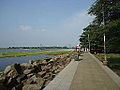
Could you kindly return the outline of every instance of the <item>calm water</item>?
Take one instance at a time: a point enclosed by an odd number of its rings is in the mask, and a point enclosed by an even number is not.
[[[66,49],[61,49],[54,48],[50,49],[0,49],[0,52],[24,52],[27,51],[25,52],[30,51],[37,51],[50,50],[64,50]]]
[[[52,57],[55,55],[28,55],[26,56],[16,57],[12,57],[0,58],[0,71],[3,71],[4,70],[6,66],[16,63],[25,63],[29,61],[30,60],[34,60],[41,59],[47,57]]]
[[[28,51],[41,51],[41,49],[0,49],[0,52],[15,52]]]

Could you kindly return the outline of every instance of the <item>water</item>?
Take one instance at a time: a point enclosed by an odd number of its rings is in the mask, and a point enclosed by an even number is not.
[[[49,49],[51,48],[47,49],[0,49],[0,52],[22,52],[33,51],[37,51],[50,50],[67,50],[65,49],[61,49],[53,48]]]
[[[51,57],[55,55],[28,55],[26,56],[16,57],[12,57],[0,58],[0,71],[3,71],[4,70],[6,66],[16,63],[25,63],[29,61],[30,60],[35,60],[47,57]],[[25,52],[30,51],[41,51],[41,49],[0,49],[0,52],[20,52],[27,51]],[[46,50],[65,50],[63,49],[57,49],[54,48],[50,49],[43,49]],[[3,56],[1,53],[0,56]]]
[[[28,51],[41,51],[41,49],[0,49],[0,52],[15,52]]]
[[[0,58],[0,71],[3,71],[4,70],[6,66],[16,63],[25,63],[29,61],[30,60],[34,60],[41,59],[47,57],[52,57],[55,55],[28,55],[26,56],[16,57],[12,57]]]

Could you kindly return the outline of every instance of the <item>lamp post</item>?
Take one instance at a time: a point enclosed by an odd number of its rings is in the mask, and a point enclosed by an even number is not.
[[[89,53],[90,51],[90,40],[89,36],[90,37],[88,33],[88,38],[89,46]]]
[[[106,65],[107,65],[108,62],[106,56],[106,36],[104,31],[104,59],[103,64]],[[104,8],[104,4],[103,6],[103,25],[105,25],[105,17]]]

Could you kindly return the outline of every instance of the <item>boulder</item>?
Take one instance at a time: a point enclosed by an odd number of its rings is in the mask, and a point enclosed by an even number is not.
[[[27,75],[24,74],[20,75],[17,79],[16,78],[17,82],[21,83],[23,80],[27,79]]]
[[[7,89],[4,84],[5,82],[5,77],[1,77],[0,80],[0,90],[7,90]]]
[[[32,77],[34,74],[35,73],[31,73],[27,75],[28,78]]]
[[[6,86],[10,89],[11,89],[15,86],[19,84],[15,78],[8,78],[10,79],[6,82]]]
[[[36,77],[36,75],[33,75],[31,78],[27,79],[27,80],[24,85],[26,85],[37,84],[41,87],[44,85],[45,81],[44,79],[40,77]]]
[[[13,78],[17,77],[19,75],[17,71],[15,70],[11,70],[6,76],[6,77]]]
[[[8,90],[6,86],[4,86],[1,82],[0,84],[0,90]]]
[[[4,74],[2,75],[0,74],[1,78],[0,76],[0,90],[2,89],[3,90],[42,90],[52,79],[53,81],[53,79],[56,75],[57,74],[69,63],[71,59],[69,55],[67,54],[65,55],[61,55],[50,58],[42,59],[35,61],[29,61],[29,63],[25,63],[21,64],[22,65],[16,63],[16,64],[6,67],[5,71],[4,69]]]
[[[32,84],[30,85],[24,85],[22,89],[23,90],[41,90],[42,87],[36,84]]]
[[[11,66],[7,66],[4,71],[4,74],[7,75],[12,69],[12,67]]]
[[[41,76],[39,77],[44,77],[46,73],[46,71],[42,71],[37,73],[39,75]]]
[[[51,58],[47,58],[43,59],[47,61],[47,62],[51,60],[53,58],[49,57]]]
[[[41,66],[40,64],[37,64],[33,66],[33,67],[35,71],[35,73],[42,71]]]
[[[26,75],[34,72],[34,69],[26,69],[23,71],[23,75],[24,73]]]
[[[5,77],[0,77],[0,83],[4,83],[6,79]]]
[[[28,63],[23,63],[22,65],[21,63],[22,70],[28,69],[32,69],[32,64]]]
[[[23,72],[21,72],[21,68],[20,64],[16,64],[18,63],[15,64],[11,66],[6,67],[6,69],[4,71],[4,75],[11,78],[14,78]]]
[[[45,60],[43,60],[42,63],[42,65],[47,65],[48,62]]]
[[[17,85],[10,90],[22,90],[23,84],[19,84]]]

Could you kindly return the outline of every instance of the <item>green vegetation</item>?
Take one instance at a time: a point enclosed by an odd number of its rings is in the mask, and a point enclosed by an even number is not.
[[[120,43],[120,0],[96,0],[93,4],[89,10],[88,14],[96,16],[95,17],[95,18],[92,23],[83,29],[83,31],[84,31],[80,37],[80,41],[83,48],[88,48],[88,36],[89,34],[89,38],[91,45],[91,51],[94,50],[100,50],[100,48],[102,53],[103,51],[103,40],[104,42],[103,38],[104,32],[106,35],[106,49],[107,53],[120,53],[120,45],[119,47]]]
[[[55,51],[32,51],[28,52],[30,51],[26,52],[0,52],[0,54],[4,55],[2,56],[0,56],[1,58],[6,57],[16,57],[30,55],[34,55],[41,54],[54,55],[59,55],[69,53],[72,51],[69,51],[65,50],[67,51],[63,50],[57,50]]]
[[[107,54],[108,66],[112,69],[116,69],[120,70],[120,54]],[[95,55],[100,61],[104,61],[104,54],[97,54]]]

